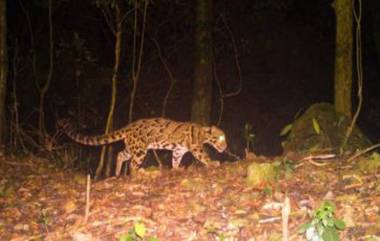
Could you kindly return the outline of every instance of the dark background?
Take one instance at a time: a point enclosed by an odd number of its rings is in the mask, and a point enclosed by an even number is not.
[[[335,41],[335,16],[330,1],[280,0],[245,0],[239,1],[222,0],[214,2],[214,22],[213,39],[216,76],[226,93],[235,91],[240,86],[234,56],[237,54],[241,70],[242,89],[239,95],[224,100],[225,105],[221,126],[227,133],[231,150],[241,154],[244,144],[243,132],[245,123],[251,123],[255,137],[254,149],[257,154],[276,155],[281,153],[281,138],[279,134],[282,128],[293,120],[297,113],[317,102],[333,102],[334,59]],[[54,132],[56,119],[70,115],[78,122],[92,127],[94,133],[100,133],[104,126],[110,102],[112,69],[114,61],[114,38],[101,10],[92,1],[86,0],[55,1],[53,20],[55,50],[53,79],[49,89],[45,108],[48,130]],[[153,40],[159,43],[163,55],[175,77],[176,83],[167,107],[166,117],[183,121],[189,121],[191,107],[194,53],[195,0],[161,0],[149,4],[142,74],[138,87],[134,111],[134,119],[159,116],[161,112],[162,102],[170,83],[169,78],[158,56]],[[38,94],[35,81],[46,81],[49,66],[48,15],[47,0],[9,0],[8,5],[8,35],[10,70],[8,96],[7,100],[10,112],[14,101],[12,94],[16,88],[20,119],[26,127],[37,126]],[[380,0],[363,0],[362,29],[364,80],[364,107],[359,120],[359,125],[374,142],[379,142],[380,113],[378,48],[380,44]],[[128,14],[126,18],[121,74],[119,79],[117,104],[115,118],[115,128],[127,124],[130,94],[132,86],[131,79],[132,24],[133,14]],[[220,105],[218,88],[214,80],[214,96],[213,123],[218,119]],[[237,45],[237,53],[233,49],[231,38],[223,19],[231,30]],[[33,52],[35,56],[36,73],[33,75]],[[126,4],[125,11],[130,9]]]

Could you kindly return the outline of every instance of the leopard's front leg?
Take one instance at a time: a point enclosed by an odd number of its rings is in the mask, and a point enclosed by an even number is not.
[[[198,147],[193,149],[192,148],[191,152],[195,158],[199,160],[201,162],[206,166],[219,166],[219,162],[216,162],[212,161],[210,157],[207,152],[204,151],[202,147]]]

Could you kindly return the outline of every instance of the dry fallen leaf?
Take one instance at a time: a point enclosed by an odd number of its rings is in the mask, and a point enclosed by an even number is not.
[[[66,213],[70,213],[77,209],[77,205],[76,204],[73,200],[69,200],[65,203],[64,208],[64,209]]]

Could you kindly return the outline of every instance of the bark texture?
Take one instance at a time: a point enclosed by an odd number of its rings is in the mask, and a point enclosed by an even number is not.
[[[212,81],[213,77],[212,64],[212,36],[211,32],[212,18],[212,0],[198,0],[196,12],[197,16],[196,22],[195,45],[196,50],[195,63],[194,83],[191,118],[193,122],[194,122],[206,125],[210,123],[212,99]]]
[[[8,66],[7,55],[7,45],[6,41],[7,37],[6,6],[6,0],[0,0],[0,145],[4,145],[5,129],[5,104],[6,86]]]
[[[353,53],[353,23],[352,4],[352,0],[336,0],[333,4],[336,15],[336,42],[335,65],[335,96],[334,103],[336,111],[349,117],[352,117],[352,77],[353,59],[352,61]]]

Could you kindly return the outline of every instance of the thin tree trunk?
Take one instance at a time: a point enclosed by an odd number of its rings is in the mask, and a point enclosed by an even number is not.
[[[212,79],[213,75],[212,66],[212,36],[211,32],[212,16],[212,0],[197,0],[197,12],[195,40],[196,49],[195,64],[194,83],[191,118],[192,121],[203,124],[210,124],[212,98]]]
[[[336,111],[345,115],[351,118],[352,114],[352,77],[353,59],[352,61],[353,53],[353,29],[352,6],[352,0],[335,0],[333,4],[336,15],[336,43],[335,66],[335,107]]]
[[[108,115],[107,120],[105,131],[106,134],[112,130],[113,122],[113,117],[116,103],[117,87],[118,74],[119,70],[120,62],[121,51],[122,39],[123,24],[122,19],[122,14],[120,8],[120,2],[118,2],[115,7],[116,28],[115,37],[116,39],[114,55],[115,53],[115,61],[113,70],[112,83],[111,101]],[[103,146],[102,149],[99,163],[96,170],[96,178],[99,178],[103,170],[106,151],[107,146]],[[111,175],[111,170],[110,165],[107,165],[105,175],[107,177]],[[112,150],[112,149],[108,151],[110,152]]]
[[[6,90],[7,72],[8,68],[7,53],[7,45],[6,41],[7,37],[6,6],[6,0],[0,0],[0,146],[4,145],[5,131],[5,100]]]
[[[54,0],[49,0],[49,67],[47,79],[43,85],[38,87],[39,89],[40,94],[39,99],[39,117],[38,124],[40,137],[39,140],[39,144],[41,144],[45,145],[46,130],[45,129],[45,114],[44,109],[45,97],[50,86],[51,81],[53,76],[54,64],[54,59],[53,61],[54,53],[54,45],[53,32],[52,13],[53,9],[52,2]]]
[[[145,0],[144,3],[143,16],[141,30],[141,36],[138,40],[138,26],[139,28],[138,19],[138,14],[139,10],[138,6],[140,3],[136,0],[134,2],[135,9],[134,16],[134,25],[133,44],[132,55],[133,53],[132,66],[132,79],[133,83],[130,100],[129,111],[128,117],[129,123],[132,122],[133,116],[133,112],[134,104],[136,93],[141,71],[142,65],[142,60],[144,47],[145,35],[146,22],[148,3],[149,5],[149,0]],[[137,50],[137,44],[139,44],[139,48]]]

